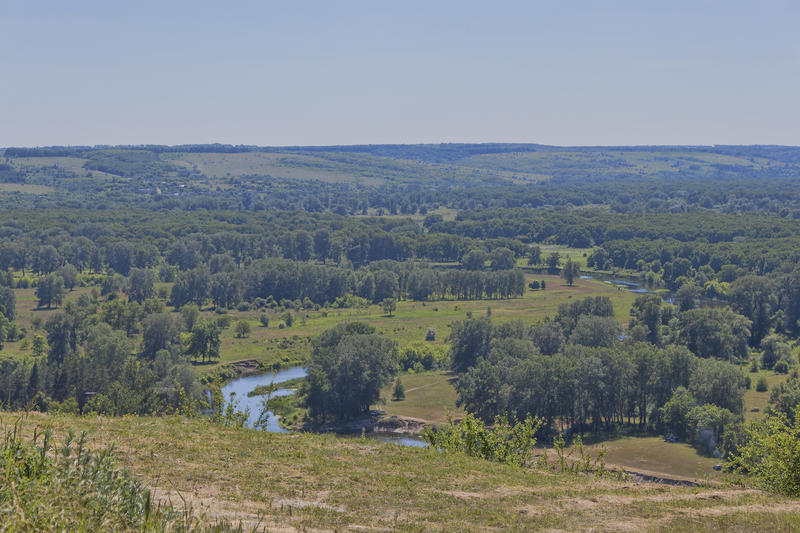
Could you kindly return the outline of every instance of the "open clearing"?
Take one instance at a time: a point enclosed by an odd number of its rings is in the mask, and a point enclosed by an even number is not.
[[[310,155],[299,155],[280,153],[267,153],[252,152],[248,153],[218,154],[164,154],[162,158],[179,162],[184,162],[190,166],[196,166],[199,171],[214,179],[230,176],[257,175],[278,178],[304,180],[318,180],[333,183],[356,183],[373,184],[381,181],[366,178],[332,169],[326,160]]]
[[[745,407],[744,414],[746,423],[763,417],[773,387],[787,380],[789,375],[783,375],[767,370],[762,370],[756,373],[747,373],[751,380],[751,388],[745,391],[744,397]],[[759,392],[756,389],[757,382],[761,376],[765,377],[768,385],[767,391]]]
[[[417,374],[401,374],[400,377],[405,388],[405,399],[398,401],[392,400],[393,384],[386,385],[381,392],[381,397],[387,399],[386,405],[376,406],[388,414],[419,419],[439,424],[447,422],[447,414],[449,413],[455,418],[463,416],[463,410],[456,406],[457,395],[452,383],[456,378],[454,373],[447,371],[431,371]]]
[[[621,467],[628,470],[646,474],[688,480],[721,479],[722,474],[713,469],[714,465],[719,464],[722,460],[701,455],[690,444],[680,443],[672,443],[665,441],[663,437],[624,437],[605,441],[601,444],[589,446],[595,456],[601,445],[607,448],[606,462],[610,465]]]
[[[491,307],[492,318],[497,321],[521,320],[525,325],[531,325],[549,316],[554,317],[560,304],[588,296],[605,295],[611,298],[618,319],[623,326],[627,324],[630,308],[636,295],[596,281],[581,280],[569,288],[558,276],[536,275],[529,279],[546,279],[547,290],[527,291],[523,297],[506,300],[435,301],[431,302],[400,301],[393,316],[386,316],[378,305],[361,308],[331,309],[316,311],[296,311],[293,327],[279,329],[280,313],[268,313],[271,322],[266,328],[259,325],[260,311],[232,311],[228,313],[234,323],[241,318],[251,323],[251,334],[245,338],[236,338],[232,328],[222,332],[221,358],[218,362],[200,367],[200,373],[209,372],[221,365],[245,359],[255,359],[267,365],[303,362],[310,349],[309,339],[343,321],[364,321],[398,342],[400,349],[411,342],[424,340],[428,328],[434,328],[437,332],[435,344],[444,344],[450,332],[450,324],[466,317],[469,311],[476,317],[485,314]]]
[[[0,192],[34,194],[42,195],[54,192],[54,188],[49,186],[32,184],[1,183],[0,183]]]

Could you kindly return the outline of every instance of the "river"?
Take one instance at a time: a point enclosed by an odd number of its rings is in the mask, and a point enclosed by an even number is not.
[[[261,410],[262,396],[248,396],[249,392],[260,386],[266,386],[270,384],[279,385],[288,381],[305,377],[307,373],[305,367],[294,367],[275,373],[267,373],[247,376],[235,379],[225,385],[222,389],[225,400],[234,403],[237,411],[249,410],[247,426],[253,428]],[[427,444],[418,438],[400,434],[386,433],[366,433],[365,438],[407,446],[423,447]],[[269,416],[265,430],[273,432],[286,433],[291,432],[279,425],[279,418],[269,411]],[[283,389],[279,388],[273,392],[273,397],[293,395],[295,391],[291,389]],[[343,438],[359,438],[359,435],[342,435]]]
[[[644,294],[651,292],[655,292],[641,285],[641,283],[625,280],[617,279],[612,276],[595,274],[593,275],[581,275],[579,279],[603,281],[607,282],[633,293]],[[672,293],[669,291],[661,291],[662,299],[665,303],[673,303]],[[667,297],[663,297],[665,293]]]
[[[272,383],[276,385],[292,380],[305,377],[307,373],[304,367],[293,367],[273,374],[269,373],[247,376],[235,379],[224,386],[222,390],[225,400],[235,404],[237,412],[249,409],[249,414],[247,425],[252,428],[257,420],[261,409],[262,397],[258,396],[249,397],[247,394],[259,386],[266,386]],[[279,425],[278,418],[270,411],[266,429],[268,431],[286,433],[289,431]],[[286,396],[294,394],[295,390],[279,388],[273,393],[273,397]]]

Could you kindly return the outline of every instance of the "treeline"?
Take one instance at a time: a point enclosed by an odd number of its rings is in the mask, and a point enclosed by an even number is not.
[[[606,242],[588,258],[587,265],[605,270],[624,269],[638,271],[652,283],[665,285],[674,290],[687,280],[694,280],[702,285],[711,280],[730,282],[741,276],[752,274],[787,273],[793,271],[800,258],[800,239],[796,237],[752,239],[712,244],[703,241],[681,242],[673,240],[653,240],[637,239],[625,241],[617,240]]]
[[[586,247],[616,240],[646,239],[650,240],[667,239],[683,242],[688,242],[701,240],[707,243],[729,242],[743,238],[756,239],[792,237],[800,230],[800,220],[755,214],[743,216],[708,212],[676,213],[645,213],[621,214],[599,209],[558,210],[554,209],[483,209],[459,212],[453,221],[441,220],[428,224],[430,231],[453,234],[475,238],[513,238],[522,239],[526,242],[542,242],[549,241],[574,247]]]
[[[525,245],[512,239],[497,239],[478,242],[458,236],[427,232],[410,219],[349,218],[331,214],[308,214],[296,212],[276,212],[261,216],[234,212],[154,214],[139,210],[135,211],[96,213],[63,210],[55,213],[34,215],[28,211],[7,212],[0,221],[0,269],[28,270],[40,274],[47,274],[68,263],[81,271],[100,272],[107,268],[126,276],[131,267],[145,268],[164,263],[182,270],[194,268],[201,264],[231,260],[237,265],[268,257],[280,257],[301,261],[331,262],[359,267],[375,261],[419,259],[450,262],[457,261],[469,250],[476,247],[489,251],[499,247],[509,248],[518,255],[525,252]]]
[[[239,269],[229,262],[226,269],[213,273],[205,266],[178,273],[171,291],[170,304],[177,308],[191,302],[201,305],[209,298],[215,306],[225,308],[234,306],[241,301],[252,302],[308,301],[313,304],[329,305],[350,294],[376,303],[388,298],[408,298],[416,300],[443,299],[455,299],[460,300],[490,298],[499,299],[518,297],[524,293],[525,286],[523,273],[516,269],[484,272],[455,270],[441,271],[410,263],[383,261],[356,271],[333,266],[281,259],[263,259]]]
[[[711,297],[724,296],[725,287],[718,283],[729,283],[744,275],[787,274],[794,270],[800,258],[800,219],[758,215],[729,215],[714,213],[701,213],[621,215],[600,210],[490,210],[460,212],[454,221],[444,221],[434,215],[427,216],[425,225],[431,232],[448,233],[478,240],[484,238],[511,238],[524,243],[548,242],[577,247],[600,246],[587,257],[587,266],[602,270],[631,270],[641,272],[643,278],[650,286],[665,286],[675,291],[687,282],[694,282]]]

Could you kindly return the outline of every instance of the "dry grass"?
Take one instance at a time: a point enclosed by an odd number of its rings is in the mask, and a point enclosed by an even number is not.
[[[181,497],[209,515],[277,530],[525,531],[538,530],[634,531],[795,530],[800,526],[800,502],[727,485],[692,488],[609,480],[515,468],[457,455],[448,456],[434,450],[316,435],[282,435],[213,426],[203,421],[174,418],[85,418],[32,414],[24,422],[29,433],[36,426],[51,426],[61,435],[69,428],[89,430],[93,446],[117,442],[119,461],[156,491],[156,497],[181,505]],[[5,425],[19,415],[3,412],[0,419]]]

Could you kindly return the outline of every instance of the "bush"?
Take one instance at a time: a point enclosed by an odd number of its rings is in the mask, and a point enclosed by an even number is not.
[[[397,307],[397,302],[395,298],[384,298],[381,302],[381,306],[383,311],[386,316],[392,316]]]
[[[245,320],[240,320],[236,323],[235,330],[237,338],[242,338],[246,337],[250,334],[251,330],[250,324]]]
[[[755,481],[757,485],[764,489],[788,496],[795,497],[800,496],[800,463],[797,459],[800,455],[800,405],[795,410],[794,421],[790,423],[785,414],[769,416],[763,421],[750,427],[747,431],[747,439],[739,448],[736,455],[732,456],[725,466],[727,470],[746,474]]]
[[[343,296],[336,298],[331,307],[336,308],[365,308],[369,306],[369,301],[365,298],[360,297],[346,292]]]
[[[269,326],[269,316],[265,313],[261,313],[259,320],[261,324],[265,328]]]
[[[428,328],[426,333],[425,340],[428,341],[435,341],[437,332],[436,329],[432,328]]]
[[[543,425],[542,419],[527,417],[524,421],[518,422],[512,426],[506,417],[496,417],[491,428],[471,414],[467,412],[463,419],[455,425],[449,417],[447,425],[437,428],[427,427],[422,433],[422,438],[433,448],[448,453],[461,452],[471,456],[497,462],[521,466],[527,463],[536,444],[536,434]]]
[[[787,374],[789,369],[789,366],[786,360],[779,360],[774,366],[774,370],[776,373],[783,374]]]
[[[200,316],[200,310],[197,305],[193,304],[187,304],[182,307],[180,312],[184,325],[185,331],[191,331],[195,324],[198,320]]]
[[[447,347],[425,344],[421,342],[415,342],[404,348],[400,354],[398,363],[403,370],[408,370],[413,369],[417,372],[439,368],[445,368],[449,366],[449,352]]]
[[[768,384],[766,378],[762,375],[758,380],[756,386],[756,391],[759,392],[767,392],[768,390]]]
[[[405,389],[401,379],[397,377],[394,384],[393,392],[392,396],[395,401],[400,401],[405,399]]]
[[[250,311],[252,308],[251,304],[245,301],[241,301],[237,306],[237,311],[243,312]]]

